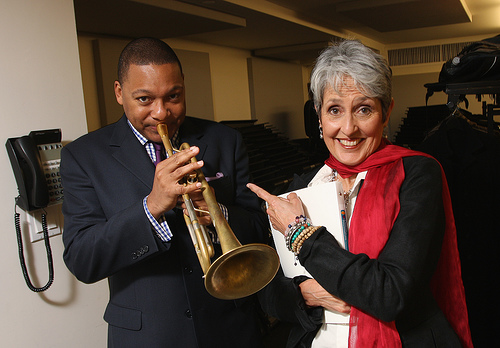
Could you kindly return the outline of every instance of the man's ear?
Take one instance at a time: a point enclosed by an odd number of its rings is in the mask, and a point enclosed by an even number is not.
[[[120,82],[116,80],[114,83],[114,88],[116,100],[117,100],[118,104],[123,105],[122,88]]]

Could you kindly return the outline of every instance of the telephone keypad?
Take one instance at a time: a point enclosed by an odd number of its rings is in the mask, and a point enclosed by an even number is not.
[[[46,180],[49,193],[49,205],[62,203],[63,199],[63,190],[59,168],[60,168],[60,153],[63,146],[62,143],[55,143],[53,144],[48,144],[38,145],[38,149],[40,153],[41,158]]]

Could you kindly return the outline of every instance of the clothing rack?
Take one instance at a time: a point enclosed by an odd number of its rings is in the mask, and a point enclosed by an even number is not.
[[[500,81],[472,81],[474,82],[456,83],[451,83],[447,84],[443,83],[430,83],[423,86],[427,88],[426,101],[426,105],[430,96],[432,96],[435,92],[444,91],[448,96],[447,105],[451,112],[458,108],[458,104],[464,100],[468,106],[466,95],[475,95],[479,102],[481,100],[483,95],[491,95],[494,101],[494,104],[489,104],[484,101],[482,103],[482,112],[487,122],[488,131],[491,135],[495,130],[498,131],[498,124],[494,120],[494,115],[500,115]]]

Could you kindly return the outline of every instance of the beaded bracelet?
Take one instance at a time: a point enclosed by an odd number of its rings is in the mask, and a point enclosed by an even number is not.
[[[312,234],[318,230],[321,226],[310,226],[310,227],[304,230],[299,238],[297,238],[297,242],[293,247],[293,251],[297,259],[303,244]]]
[[[303,216],[305,215],[301,215],[296,217],[294,222],[293,223],[288,225],[288,227],[285,232],[285,237],[286,237],[294,232],[298,228],[308,221],[307,217]]]
[[[290,251],[292,251],[291,246],[292,248],[292,245],[305,229],[311,226],[311,224],[307,218],[305,216],[301,215],[302,216],[297,216],[294,223],[289,225],[288,226],[287,230],[285,232],[285,243],[287,247]]]
[[[298,244],[305,239],[307,239],[308,235],[307,235],[309,231],[315,227],[316,226],[308,226],[308,227],[302,230],[302,231],[292,243],[291,247],[291,251],[295,251]]]

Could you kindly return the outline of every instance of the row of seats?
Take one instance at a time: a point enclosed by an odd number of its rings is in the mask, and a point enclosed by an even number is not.
[[[270,123],[260,123],[256,120],[243,120],[241,121],[220,121],[224,124],[238,130],[241,134],[245,143],[249,157],[250,174],[254,183],[273,193],[282,193],[293,178],[294,174],[300,174],[317,166],[322,165],[325,158],[325,154],[309,148],[309,139],[304,139],[291,141],[277,130]]]

